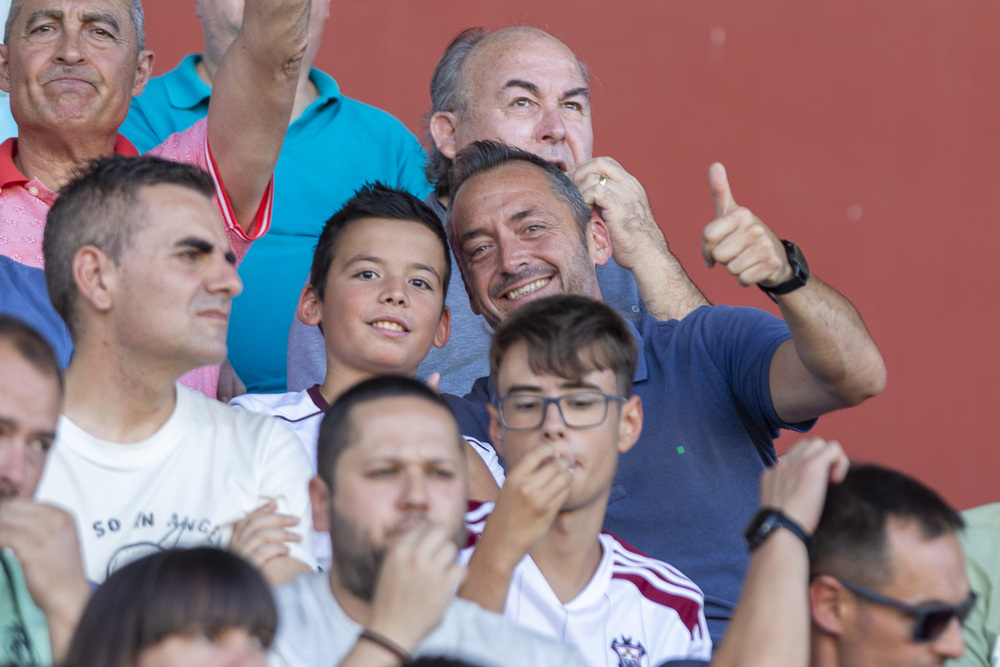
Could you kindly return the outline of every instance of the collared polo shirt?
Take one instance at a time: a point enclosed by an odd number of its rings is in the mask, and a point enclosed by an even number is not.
[[[0,145],[0,253],[28,266],[43,268],[42,242],[47,214],[58,196],[37,178],[29,179],[21,173],[14,161],[17,154],[18,138],[10,138]],[[244,257],[252,242],[265,234],[270,224],[271,186],[267,190],[251,226],[249,235],[238,225],[208,146],[207,124],[203,122],[169,136],[147,154],[197,166],[211,173],[216,191],[213,201],[223,217],[231,247],[239,260]],[[140,155],[138,151],[123,135],[119,134],[114,149],[116,154],[130,156]]]
[[[42,242],[47,212],[58,196],[36,178],[29,179],[22,174],[14,162],[17,151],[17,138],[10,138],[0,146],[0,253],[28,266],[43,268]],[[197,166],[209,172],[215,187],[213,201],[223,218],[231,248],[239,261],[245,256],[252,242],[267,232],[270,224],[273,184],[269,184],[247,235],[237,222],[210,150],[208,142],[207,122],[202,120],[181,131],[167,136],[163,142],[147,154]],[[219,375],[219,366],[206,366],[194,370],[181,377],[182,383],[212,398],[216,397]],[[139,151],[120,133],[115,143],[115,154],[137,156]]]
[[[719,644],[735,606],[750,559],[742,531],[758,506],[760,473],[777,459],[773,441],[781,428],[803,431],[811,428],[815,420],[795,424],[783,423],[770,400],[769,370],[775,350],[791,335],[784,321],[759,309],[703,305],[681,320],[660,321],[648,316],[637,323],[629,323],[639,345],[639,358],[632,391],[642,399],[644,418],[642,432],[634,448],[621,456],[603,527],[650,556],[669,563],[691,578],[704,591],[706,619],[714,643]],[[490,378],[481,378],[466,399],[483,406],[497,398]]]
[[[335,79],[314,67],[309,74],[320,95],[289,127],[275,171],[276,188],[272,229],[239,268],[245,291],[234,301],[229,330],[230,360],[251,393],[282,392],[286,390],[286,353],[289,327],[295,314],[298,299],[310,269],[316,242],[325,223],[364,183],[377,180],[423,197],[430,192],[423,173],[425,155],[415,137],[392,115],[341,94]],[[155,145],[166,136],[206,115],[211,89],[200,79],[195,68],[201,56],[189,55],[173,70],[150,81],[143,94],[134,99],[122,132],[141,149]]]

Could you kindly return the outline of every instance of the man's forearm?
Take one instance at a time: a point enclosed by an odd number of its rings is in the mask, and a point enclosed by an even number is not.
[[[681,319],[697,308],[710,303],[690,279],[677,258],[670,251],[665,241],[657,251],[648,253],[650,256],[637,263],[631,270],[647,312],[658,320]]]
[[[467,568],[467,576],[457,591],[457,596],[474,602],[484,609],[503,614],[508,590],[515,568],[525,553],[518,548],[507,543],[498,533],[490,534],[488,522],[487,526],[470,558]]]
[[[246,231],[258,208],[278,158],[292,111],[301,63],[308,40],[309,0],[246,0],[241,31],[223,57],[213,81],[213,89],[208,118],[209,143],[237,219]]]
[[[752,556],[740,599],[723,641],[716,651],[710,667],[771,667],[775,665],[786,667],[807,667],[809,660],[810,613],[808,599],[809,562],[804,544],[788,530],[779,530],[760,546]]]
[[[771,392],[775,408],[782,419],[789,422],[804,421],[833,410],[858,404],[882,391],[886,381],[886,369],[880,353],[855,307],[835,290],[813,276],[804,287],[776,298],[792,335],[792,341],[782,345],[776,353],[771,368]]]

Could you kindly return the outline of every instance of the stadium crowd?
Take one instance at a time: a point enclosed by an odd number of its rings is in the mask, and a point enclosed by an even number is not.
[[[391,115],[343,95],[332,77],[314,67],[330,0],[196,0],[205,49],[154,78],[140,0],[12,0],[0,53],[0,88],[8,92],[16,132],[0,148],[0,665],[585,665],[598,667],[1000,665],[1000,515],[994,505],[958,514],[935,491],[893,469],[849,462],[839,443],[806,437],[779,457],[773,441],[782,429],[807,433],[824,413],[853,407],[881,393],[888,375],[881,355],[853,304],[811,271],[802,250],[736,201],[725,167],[712,164],[707,185],[717,215],[701,232],[704,261],[775,302],[781,313],[709,303],[670,250],[641,183],[611,156],[595,156],[589,71],[568,47],[538,28],[467,29],[446,46],[429,80],[428,131],[424,147]]]

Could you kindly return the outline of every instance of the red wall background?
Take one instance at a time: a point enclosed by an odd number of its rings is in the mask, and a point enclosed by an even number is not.
[[[846,294],[861,311],[889,366],[889,385],[882,395],[860,407],[823,418],[813,433],[841,441],[853,457],[897,466],[935,486],[960,508],[1000,499],[994,442],[1000,429],[1000,344],[996,308],[1000,278],[1000,143],[997,130],[1000,99],[1000,44],[995,37],[1000,5],[982,0],[808,3],[791,0],[627,0],[617,3],[582,0],[571,2],[436,0],[334,0],[317,64],[337,78],[345,93],[391,111],[420,136],[431,70],[450,38],[466,26],[528,24],[544,28],[565,41],[592,68],[596,153],[613,155],[644,184],[671,246],[696,282],[713,302],[769,307],[770,303],[757,289],[744,289],[720,269],[706,270],[700,256],[700,230],[714,215],[705,175],[711,161],[725,162],[737,202],[751,208],[780,236],[802,245],[814,273]],[[146,0],[148,37],[160,74],[202,43],[193,0]],[[788,433],[778,441],[779,452],[789,447],[797,437]]]

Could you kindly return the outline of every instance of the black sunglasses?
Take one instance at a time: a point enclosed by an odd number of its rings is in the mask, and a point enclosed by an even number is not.
[[[928,603],[917,605],[912,605],[857,585],[838,580],[845,588],[863,599],[895,609],[916,619],[916,623],[912,635],[913,640],[919,642],[929,642],[935,640],[944,633],[953,618],[957,618],[960,625],[964,623],[974,607],[978,597],[974,591],[967,598],[956,606],[939,603]]]

